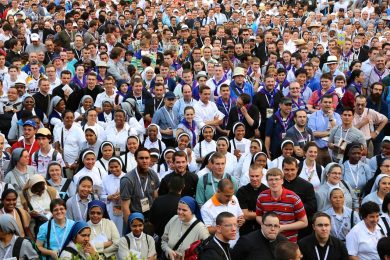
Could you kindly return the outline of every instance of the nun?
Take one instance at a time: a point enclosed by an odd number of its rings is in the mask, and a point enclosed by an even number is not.
[[[390,176],[385,174],[379,174],[376,178],[370,194],[363,198],[362,203],[363,204],[369,201],[376,202],[374,203],[378,204],[380,209],[381,209],[380,213],[382,214],[382,206],[384,198],[390,191]]]

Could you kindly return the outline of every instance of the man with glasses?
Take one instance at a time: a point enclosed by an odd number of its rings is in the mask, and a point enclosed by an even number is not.
[[[268,170],[266,177],[269,188],[265,191],[261,192],[257,200],[256,209],[256,219],[259,224],[263,225],[267,223],[262,217],[268,212],[275,211],[280,221],[280,228],[279,232],[286,236],[289,241],[293,242],[297,242],[298,234],[299,230],[307,227],[308,223],[305,209],[302,201],[298,195],[291,191],[283,187],[284,175],[280,169],[274,168]]]
[[[280,234],[280,221],[276,213],[272,212],[268,212],[263,215],[263,223],[261,224],[261,228],[246,235],[241,237],[238,241],[232,252],[232,259],[252,259],[273,260],[274,256],[273,252],[275,247],[282,241],[288,241],[284,236]]]
[[[330,235],[331,228],[332,228],[330,215],[322,212],[318,212],[314,214],[312,228],[313,226],[314,233],[302,239],[298,243],[299,247],[303,255],[303,259],[324,259],[341,260],[348,259],[348,253],[347,249],[345,245],[342,241],[337,238]]]

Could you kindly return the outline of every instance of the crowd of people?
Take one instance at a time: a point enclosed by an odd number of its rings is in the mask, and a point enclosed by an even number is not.
[[[281,1],[197,0],[193,1],[143,0],[53,0],[1,0],[0,8],[0,259],[131,259],[208,260],[263,259],[290,260],[302,259],[363,260],[390,259],[390,90],[390,8],[387,1],[371,0],[291,0]]]

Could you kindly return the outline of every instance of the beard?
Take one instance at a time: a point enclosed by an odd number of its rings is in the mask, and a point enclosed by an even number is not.
[[[380,101],[381,99],[381,94],[377,93],[372,93],[370,96],[373,102],[374,101],[376,103]]]

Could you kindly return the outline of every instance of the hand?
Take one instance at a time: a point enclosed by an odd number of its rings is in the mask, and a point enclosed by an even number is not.
[[[93,246],[89,243],[87,243],[84,247],[84,249],[85,253],[89,253],[91,255],[95,255],[97,253]]]
[[[238,158],[242,157],[241,156],[241,154],[240,150],[236,150],[238,149],[234,150],[234,155]]]
[[[169,254],[169,259],[171,260],[175,260],[175,258],[177,255],[178,254],[174,251],[170,251]]]
[[[214,121],[220,120],[218,115],[215,115],[214,117]]]
[[[187,156],[190,157],[191,157],[192,153],[192,150],[190,148],[186,148]]]
[[[244,222],[245,224],[245,219],[243,215],[242,215],[238,217],[237,222],[238,220],[238,225],[239,227],[243,226]]]
[[[66,89],[64,92],[64,96],[67,97],[71,96],[70,95],[70,89]]]
[[[364,117],[362,121],[361,122],[361,126],[364,126],[369,123],[369,121],[368,117]]]
[[[246,116],[248,113],[247,109],[244,105],[243,107],[240,108],[242,109],[240,109],[243,115]]]
[[[333,110],[329,110],[328,112],[328,116],[329,120],[333,119]]]
[[[255,129],[255,136],[256,138],[260,138],[261,137],[259,129]]]
[[[173,135],[173,130],[170,128],[169,128],[165,130],[165,134],[168,135]]]
[[[53,250],[51,252],[50,250],[50,255],[52,259],[58,259],[58,252]]]
[[[304,154],[304,152],[302,148],[296,148],[295,154],[300,157],[302,157]]]
[[[371,132],[370,134],[372,139],[376,139],[377,135],[378,136],[377,132],[373,131],[375,132]]]

